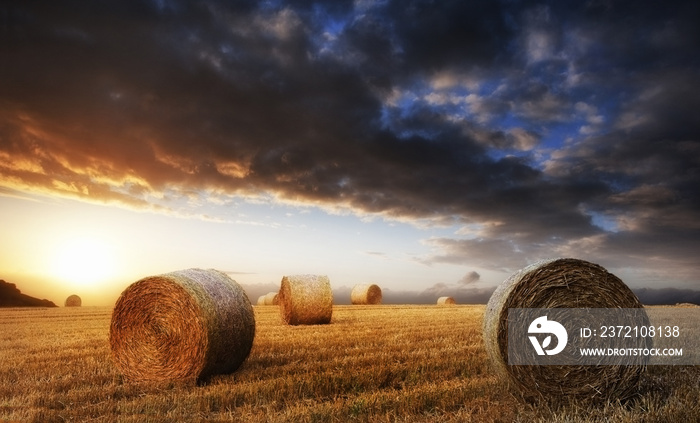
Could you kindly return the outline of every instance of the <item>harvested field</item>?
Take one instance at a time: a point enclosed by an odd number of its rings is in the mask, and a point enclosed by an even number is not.
[[[212,377],[207,383],[191,386],[174,383],[167,385],[132,384],[125,381],[110,358],[109,339],[111,308],[0,309],[0,421],[164,421],[221,420],[248,422],[322,421],[421,422],[591,422],[595,421],[640,422],[694,421],[700,413],[700,367],[650,367],[642,377],[639,397],[626,404],[606,404],[595,407],[561,406],[554,409],[548,405],[522,402],[502,378],[497,377],[490,367],[480,336],[484,306],[382,306],[335,306],[330,325],[290,326],[281,321],[277,307],[255,308],[256,334],[252,352],[236,373]]]

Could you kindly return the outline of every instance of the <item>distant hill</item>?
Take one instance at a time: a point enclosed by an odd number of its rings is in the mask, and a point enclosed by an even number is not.
[[[3,280],[0,280],[0,307],[57,307],[57,305],[50,301],[45,299],[38,299],[21,293],[21,291],[17,288],[15,284],[9,283]]]

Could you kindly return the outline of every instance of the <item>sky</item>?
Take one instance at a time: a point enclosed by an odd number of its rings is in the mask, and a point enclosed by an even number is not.
[[[84,304],[111,304],[126,286],[143,277],[191,267],[217,268],[256,292],[278,286],[283,274],[328,274],[334,289],[344,294],[356,283],[378,283],[389,295],[427,298],[448,295],[480,302],[511,273],[539,259],[569,256],[601,264],[639,292],[697,295],[700,290],[700,85],[700,5],[693,1],[367,1],[107,1],[4,2],[0,9],[0,277],[28,292],[60,303],[68,294],[80,293]]]

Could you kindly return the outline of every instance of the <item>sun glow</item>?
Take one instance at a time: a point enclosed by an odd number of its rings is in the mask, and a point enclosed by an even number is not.
[[[89,238],[73,238],[61,243],[55,254],[52,265],[52,273],[57,277],[71,284],[78,286],[90,286],[102,282],[113,276],[116,268],[113,252],[108,244],[97,239]]]

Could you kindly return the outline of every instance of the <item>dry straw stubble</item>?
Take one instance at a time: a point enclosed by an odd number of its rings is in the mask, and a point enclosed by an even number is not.
[[[121,294],[113,310],[110,328],[110,346],[115,364],[128,380],[145,381],[203,380],[213,375],[234,372],[250,354],[255,333],[255,322],[251,303],[240,285],[223,273],[215,270],[187,269],[161,275],[146,277],[132,284]]]
[[[561,258],[540,261],[524,268],[512,275],[499,286],[490,298],[485,311],[483,333],[487,353],[496,370],[507,377],[526,398],[545,398],[551,400],[569,400],[590,401],[623,400],[634,395],[644,366],[607,365],[603,366],[575,365],[508,365],[507,330],[508,308],[643,308],[642,304],[630,289],[618,278],[599,265],[572,258]]]
[[[66,307],[79,307],[82,305],[82,301],[80,297],[77,295],[71,295],[66,298],[64,305]]]
[[[330,323],[332,315],[333,303],[333,297],[330,282],[327,276],[317,275],[294,275],[282,277],[278,299],[282,318],[287,324],[294,325],[325,324]]]
[[[372,305],[381,304],[382,298],[382,290],[377,284],[359,284],[354,286],[351,292],[351,303],[355,305]]]

